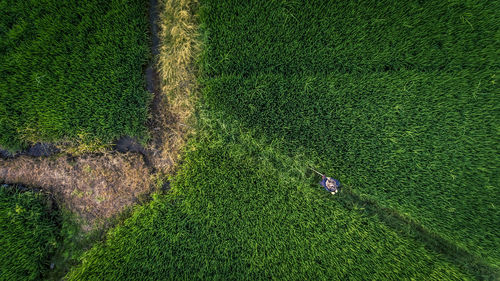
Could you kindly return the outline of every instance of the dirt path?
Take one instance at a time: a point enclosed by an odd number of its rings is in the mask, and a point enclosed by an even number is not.
[[[153,101],[151,105],[151,117],[148,121],[148,125],[152,138],[146,153],[148,159],[151,163],[155,171],[159,170],[162,171],[166,170],[173,164],[171,159],[161,157],[167,138],[168,129],[165,124],[175,122],[175,120],[171,113],[169,113],[167,104],[168,102],[165,94],[161,92],[161,89],[159,73],[157,67],[158,57],[160,53],[160,44],[158,23],[160,19],[159,17],[158,0],[150,0],[150,7],[149,11],[151,38],[151,52],[153,56],[153,60],[147,68],[146,73],[147,90],[154,95]]]

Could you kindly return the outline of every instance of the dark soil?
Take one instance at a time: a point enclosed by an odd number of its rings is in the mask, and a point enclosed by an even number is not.
[[[57,147],[52,144],[48,143],[36,143],[28,148],[27,153],[27,155],[36,157],[49,156],[59,153],[60,151]]]
[[[138,143],[136,139],[127,136],[119,139],[114,145],[114,150],[124,153],[129,152],[134,152],[138,153],[145,154],[145,150],[143,146]]]
[[[37,188],[27,187],[23,185],[18,184],[14,185],[4,184],[0,184],[0,188],[14,189],[20,192],[38,192],[42,191],[41,189]]]
[[[0,159],[4,159],[11,158],[14,156],[6,150],[0,149]]]
[[[149,10],[151,38],[152,42],[151,47],[151,52],[153,56],[153,60],[147,68],[145,72],[147,89],[153,96],[151,107],[152,118],[148,121],[148,126],[152,135],[152,149],[160,149],[163,141],[161,136],[165,128],[163,128],[164,121],[160,119],[165,115],[161,113],[164,101],[163,96],[160,90],[160,83],[158,71],[155,67],[156,62],[159,51],[159,47],[160,41],[158,35],[158,27],[157,22],[159,19],[159,14],[157,8],[157,0],[150,0],[150,8]]]
[[[46,157],[57,154],[61,151],[56,147],[56,146],[50,143],[43,143],[39,142],[31,145],[26,149],[21,151],[18,151],[14,153],[10,153],[10,152],[6,150],[0,149],[0,158],[6,159],[9,158],[13,158],[21,155],[25,155],[35,157]]]
[[[159,53],[160,39],[159,40],[158,34],[159,32],[157,23],[159,19],[159,12],[157,8],[158,4],[158,0],[150,0],[150,6],[149,13],[151,28],[151,34],[152,44],[151,48],[152,54],[155,58]]]

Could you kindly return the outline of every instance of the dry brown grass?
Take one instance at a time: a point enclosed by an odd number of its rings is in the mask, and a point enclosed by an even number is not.
[[[160,81],[160,87],[163,98],[160,102],[162,109],[152,114],[159,114],[158,118],[161,122],[161,138],[158,155],[151,160],[160,172],[167,173],[172,172],[178,159],[180,150],[185,143],[187,137],[191,130],[191,118],[193,114],[197,88],[194,61],[200,50],[195,12],[194,10],[197,6],[197,0],[164,0],[159,3],[161,13],[159,25],[160,31],[160,54],[157,59],[157,65]]]
[[[141,156],[136,154],[107,154],[105,155],[90,155],[74,158],[63,157],[51,158],[35,158],[27,156],[20,156],[13,160],[0,159],[0,179],[6,183],[15,183],[39,187],[53,194],[55,198],[90,225],[102,219],[110,218],[138,200],[139,196],[149,191],[152,185],[149,168],[145,165]]]

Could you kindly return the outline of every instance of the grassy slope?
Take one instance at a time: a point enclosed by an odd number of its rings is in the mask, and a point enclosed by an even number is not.
[[[69,273],[69,280],[128,280],[203,279],[232,280],[236,279],[259,280],[279,279],[296,280],[323,280],[364,279],[368,276],[374,280],[386,280],[389,276],[395,280],[408,279],[463,280],[471,278],[441,256],[427,250],[420,242],[403,237],[380,222],[376,216],[369,216],[360,208],[350,211],[344,208],[341,199],[322,192],[316,185],[317,179],[307,176],[299,158],[292,159],[278,153],[276,149],[257,140],[236,123],[217,123],[216,118],[205,116],[203,133],[189,144],[182,168],[172,184],[173,194],[157,197],[152,203],[138,208],[132,217],[110,233],[106,242],[95,247],[86,254],[81,265]]]
[[[0,88],[0,145],[10,149],[17,149],[28,142],[41,141],[59,141],[63,140],[89,142],[98,141],[107,143],[125,134],[144,138],[146,132],[145,125],[149,96],[144,88],[143,67],[149,56],[148,41],[147,5],[143,1],[131,0],[103,1],[99,0],[85,1],[85,5],[77,1],[22,1],[0,0],[1,15],[0,20]]]
[[[499,144],[498,124],[500,99],[498,87],[500,41],[495,27],[499,25],[499,2],[465,3],[458,1],[408,1],[398,4],[386,1],[356,3],[342,0],[332,6],[324,1],[308,1],[305,6],[297,2],[253,1],[243,4],[237,1],[207,1],[202,19],[208,42],[203,62],[205,77],[204,97],[212,108],[225,112],[225,118],[235,118],[267,136],[268,140],[283,139],[287,144],[288,153],[303,149],[321,170],[336,176],[358,194],[364,194],[410,217],[432,231],[486,259],[492,264],[500,267],[500,229],[494,226],[500,221]]]
[[[0,279],[5,280],[39,280],[43,273],[48,270],[48,259],[55,250],[57,244],[56,239],[57,231],[57,227],[51,215],[46,202],[42,194],[30,192],[26,192],[20,193],[13,189],[3,186],[0,189],[0,250]]]

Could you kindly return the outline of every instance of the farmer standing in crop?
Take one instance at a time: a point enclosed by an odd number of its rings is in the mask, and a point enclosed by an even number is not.
[[[339,181],[330,177],[326,177],[325,175],[322,175],[322,180],[320,183],[321,187],[322,186],[329,192],[333,195],[337,193],[339,191],[340,183]]]
[[[322,176],[322,179],[320,183],[319,183],[323,188],[324,186],[325,190],[329,192],[333,195],[337,193],[338,193],[339,190],[341,185],[339,181],[330,177],[325,176],[327,175],[322,174],[311,168],[309,168],[318,174]]]

